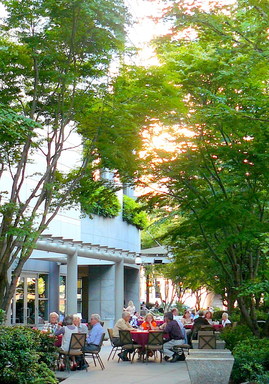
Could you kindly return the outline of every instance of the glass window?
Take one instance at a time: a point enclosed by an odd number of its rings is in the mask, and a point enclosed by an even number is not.
[[[15,311],[14,315],[16,316],[15,319],[15,323],[24,323],[24,277],[20,277],[18,280],[15,296]],[[13,321],[14,323],[14,318]]]
[[[35,318],[35,308],[36,288],[36,280],[35,278],[27,277],[27,324],[34,324],[36,323]]]
[[[59,306],[60,316],[60,320],[62,320],[65,314],[66,304],[66,276],[60,276],[59,296]]]
[[[38,323],[40,324],[44,323],[45,320],[48,320],[49,315],[48,312],[48,298],[49,294],[48,293],[49,289],[48,278],[48,274],[39,274],[38,283]]]

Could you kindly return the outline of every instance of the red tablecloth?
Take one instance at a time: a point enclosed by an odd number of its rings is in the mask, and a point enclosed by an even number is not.
[[[132,338],[133,339],[135,343],[142,345],[142,347],[146,347],[145,346],[148,342],[149,335],[149,331],[146,331],[138,330],[136,331],[130,331]]]
[[[224,327],[221,325],[223,324],[215,324],[211,325],[215,328],[213,329],[217,331]],[[187,329],[192,329],[193,327],[193,325],[189,324],[191,325],[184,325],[184,328]]]
[[[165,322],[163,320],[155,320],[155,321],[158,327],[159,326],[161,325]],[[138,320],[137,322],[139,327],[144,321],[145,320],[143,320]]]

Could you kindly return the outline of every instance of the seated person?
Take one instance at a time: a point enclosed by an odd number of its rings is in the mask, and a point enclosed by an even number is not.
[[[59,315],[55,312],[51,312],[49,315],[49,322],[44,324],[43,331],[51,332],[49,333],[55,334],[55,331],[61,327],[58,324],[59,319]]]
[[[191,333],[191,330],[189,329],[186,330],[183,325],[179,316],[179,314],[177,308],[173,308],[175,309],[172,309],[173,319],[177,321],[184,337],[184,341],[187,345],[189,343],[188,339],[188,335],[192,334]]]
[[[169,312],[164,314],[164,318],[165,322],[161,327],[164,331],[164,333],[168,335],[168,341],[164,343],[163,347],[164,359],[173,363],[179,360],[181,360],[180,355],[177,353],[173,352],[172,348],[175,346],[184,344],[184,337],[177,321],[173,319],[173,316],[172,312]]]
[[[120,338],[119,335],[119,331],[122,330],[126,330],[130,331],[136,329],[132,327],[129,322],[131,317],[129,312],[124,311],[121,318],[117,321],[113,329],[113,334],[112,341],[115,346],[121,346]],[[129,352],[132,353],[134,349],[129,349],[131,350],[125,350],[117,355],[124,361],[129,361],[129,359],[127,356]]]
[[[65,325],[59,329],[58,328],[55,332],[55,336],[62,335],[63,335],[62,340],[61,346],[61,350],[65,351],[66,353],[69,349],[70,342],[72,334],[73,333],[78,333],[78,331],[77,327],[73,324],[73,320],[72,316],[66,316],[63,321]],[[77,364],[74,356],[71,357],[72,361],[71,370],[76,370],[77,366]],[[64,366],[62,361],[59,367],[60,370],[64,370]]]
[[[135,312],[133,316],[132,316],[130,321],[130,325],[135,328],[138,328],[138,320],[139,316],[138,312]]]
[[[90,320],[91,328],[88,333],[86,340],[86,344],[84,348],[85,352],[90,352],[94,350],[100,350],[100,346],[99,345],[103,336],[105,332],[103,327],[100,323],[100,315],[98,314],[92,314]]]
[[[192,331],[192,339],[196,340],[198,335],[198,331],[200,330],[202,324],[203,325],[210,325],[208,321],[204,318],[204,314],[203,310],[200,310],[198,313],[198,318],[195,319],[193,325],[194,325]]]
[[[205,318],[211,326],[212,324],[213,326],[213,322],[212,318],[213,316],[211,311],[207,311],[205,314]]]
[[[81,323],[81,319],[80,315],[76,314],[74,314],[73,317],[73,323],[77,328],[78,329],[78,333],[83,333],[87,334],[88,332],[88,326],[87,328],[86,324]]]
[[[182,324],[185,325],[192,325],[193,323],[193,319],[190,312],[189,311],[185,311],[183,316],[181,320]]]
[[[231,324],[231,322],[228,318],[228,313],[224,312],[222,315],[222,321],[221,323],[224,328],[227,324]]]
[[[145,319],[143,323],[141,324],[141,328],[143,328],[145,330],[154,330],[158,328],[153,316],[151,313],[148,313],[145,317]]]

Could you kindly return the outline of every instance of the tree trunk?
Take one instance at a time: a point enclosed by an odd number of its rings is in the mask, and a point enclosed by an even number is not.
[[[255,309],[253,309],[250,311],[246,308],[248,308],[245,302],[245,298],[243,297],[238,297],[238,302],[242,317],[242,318],[246,323],[252,331],[255,336],[260,337],[260,332],[259,328],[257,324],[256,314],[255,313]],[[251,314],[250,312],[252,312],[252,316]]]

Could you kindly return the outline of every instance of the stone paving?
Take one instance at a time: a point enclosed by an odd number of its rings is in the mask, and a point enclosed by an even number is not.
[[[169,363],[164,361],[161,364],[158,357],[154,362],[154,358],[150,358],[148,364],[142,362],[135,358],[133,363],[118,361],[117,354],[114,359],[107,361],[107,359],[111,349],[110,342],[106,341],[103,346],[100,355],[105,366],[105,370],[102,371],[99,365],[95,367],[92,360],[88,358],[89,365],[88,372],[84,371],[66,372],[56,372],[56,376],[59,378],[65,378],[62,384],[102,384],[106,383],[113,384],[167,384],[190,384],[189,374],[188,373],[186,363],[184,362]]]

